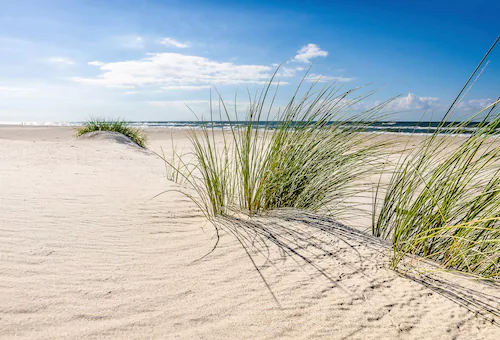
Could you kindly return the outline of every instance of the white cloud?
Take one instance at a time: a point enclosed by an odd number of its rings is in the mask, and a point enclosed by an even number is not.
[[[51,57],[47,59],[48,62],[56,64],[65,65],[72,65],[76,64],[72,59],[64,57]]]
[[[490,98],[483,98],[481,99],[473,99],[465,101],[462,101],[458,106],[458,108],[462,109],[465,111],[479,111],[486,107],[490,105],[495,101]]]
[[[37,88],[17,87],[12,87],[0,86],[0,97],[3,98],[16,98],[29,96],[39,91]]]
[[[356,78],[350,77],[336,76],[338,77],[332,77],[332,79],[338,82],[349,82],[354,80]]]
[[[301,68],[292,68],[284,66],[282,66],[276,75],[279,77],[293,77],[296,75],[297,71],[301,71]],[[280,82],[280,84],[288,84],[285,82]]]
[[[329,76],[319,75],[313,73],[309,75],[304,79],[308,82],[321,82],[319,83],[332,81],[341,82],[348,82],[353,80],[356,78],[351,78],[340,76]]]
[[[296,56],[294,57],[292,61],[297,62],[309,63],[311,60],[317,57],[325,57],[329,54],[328,53],[327,51],[321,50],[319,46],[315,44],[307,44],[309,45],[303,47],[298,51]]]
[[[387,109],[399,111],[402,110],[409,110],[422,109],[424,110],[429,109],[438,105],[439,98],[435,97],[419,97],[409,92],[407,96],[397,98],[390,102],[386,107]]]
[[[98,61],[92,61],[87,63],[89,64],[87,65],[96,66],[101,66],[105,64],[105,63]]]
[[[179,48],[187,48],[190,46],[186,43],[183,43],[176,40],[172,38],[167,37],[160,39],[160,43],[164,45],[171,46]]]
[[[126,35],[128,36],[123,36],[115,37],[113,42],[124,48],[129,49],[137,50],[141,50],[145,48],[145,41],[143,37],[136,35]]]
[[[143,59],[110,63],[106,63],[100,67],[102,73],[95,77],[76,77],[71,79],[77,82],[120,88],[133,88],[149,86],[159,87],[188,86],[229,85],[242,84],[264,84],[271,76],[273,70],[271,66],[257,65],[239,65],[228,62],[220,62],[197,56],[192,56],[175,53],[154,53]]]
[[[184,100],[186,101],[178,100],[171,100],[169,101],[148,101],[147,103],[150,105],[160,107],[180,106],[191,105],[209,105],[209,101],[205,100]]]
[[[161,88],[164,90],[193,90],[208,89],[212,87],[209,85],[201,85],[197,86],[193,85],[194,86],[178,85],[174,85],[170,86],[165,86]]]
[[[11,92],[32,92],[37,90],[38,89],[32,88],[13,87],[10,87],[0,86],[0,92],[4,93]]]

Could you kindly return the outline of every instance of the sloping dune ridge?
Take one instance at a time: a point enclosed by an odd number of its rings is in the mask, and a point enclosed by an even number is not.
[[[214,229],[186,196],[176,191],[178,185],[166,179],[162,161],[153,154],[112,140],[75,139],[69,127],[0,127],[0,339],[80,339],[84,338],[145,339],[154,338],[237,339],[315,339],[395,339],[496,339],[500,333],[497,319],[490,313],[479,311],[478,305],[496,314],[500,308],[499,288],[459,276],[430,270],[424,275],[418,273],[410,260],[405,271],[398,273],[389,269],[390,252],[386,243],[329,219],[301,212],[280,211],[261,218],[220,220],[219,246],[210,253],[216,241]],[[171,132],[179,147],[189,147],[183,130],[150,130],[151,149],[169,148]]]

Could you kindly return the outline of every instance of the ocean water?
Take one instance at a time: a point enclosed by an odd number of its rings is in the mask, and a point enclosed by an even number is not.
[[[441,123],[438,122],[393,121],[395,122],[381,122],[366,124],[362,124],[368,132],[410,134],[427,134],[434,133]],[[131,121],[130,125],[145,128],[199,128],[204,123],[196,121]],[[457,123],[449,123],[440,129],[440,133],[447,134],[453,133],[470,134],[474,132],[480,123],[476,122],[472,122],[462,126],[457,126]],[[77,126],[83,123],[81,122],[0,122],[0,124],[17,125],[62,126]],[[215,128],[220,129],[230,129],[229,122],[218,121],[213,123]],[[347,128],[359,125],[361,123],[347,122],[343,124]],[[267,122],[268,126],[273,127],[277,126],[279,122]],[[233,125],[244,125],[246,122],[232,122]],[[266,122],[260,122],[259,125],[264,126]],[[500,135],[500,127],[495,131]]]

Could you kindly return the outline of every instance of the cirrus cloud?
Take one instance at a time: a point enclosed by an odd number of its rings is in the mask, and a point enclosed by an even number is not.
[[[25,98],[30,98],[34,96],[36,96],[39,91],[40,90],[38,88],[26,87],[24,87],[0,86],[0,98],[4,99]]]
[[[164,37],[166,38],[163,38],[159,41],[160,43],[161,44],[178,48],[188,48],[189,46],[189,44],[180,42],[174,39],[169,37]]]
[[[304,79],[308,82],[317,82],[321,83],[333,81],[338,82],[349,82],[355,79],[355,78],[350,77],[336,76],[326,76],[313,73],[309,75]]]
[[[164,90],[190,90],[188,91],[194,90],[207,89],[212,87],[209,85],[171,85],[169,86],[165,86],[161,88]]]
[[[47,62],[55,64],[64,65],[68,66],[76,64],[76,62],[69,58],[65,57],[51,57],[47,59]]]
[[[0,86],[0,93],[23,93],[37,91],[37,89],[35,88],[15,87],[12,87]]]
[[[122,48],[134,50],[141,50],[145,49],[146,45],[145,44],[145,40],[142,36],[136,35],[126,35],[124,36],[119,36],[114,39],[116,44]]]

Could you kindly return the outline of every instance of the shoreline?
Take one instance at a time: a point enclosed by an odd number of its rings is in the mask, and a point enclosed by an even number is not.
[[[77,128],[83,125],[31,125],[9,124],[0,124],[0,138],[2,138],[2,133],[4,134],[10,132],[9,130],[20,129],[32,130],[41,129],[54,129],[69,130],[73,131]],[[201,130],[195,126],[136,126],[144,129],[147,133],[151,133],[154,135],[163,132],[167,130],[183,132],[193,130]],[[431,136],[433,133],[422,133],[402,132],[380,131],[364,131],[360,133],[366,134],[383,135],[400,137],[417,136]],[[465,138],[471,135],[469,134],[454,134],[442,133],[438,136],[449,137],[454,137]],[[493,135],[488,138],[496,138],[500,135],[500,131],[498,135]],[[222,131],[222,128],[216,127],[214,131]],[[224,131],[230,131],[230,129],[224,129]]]

